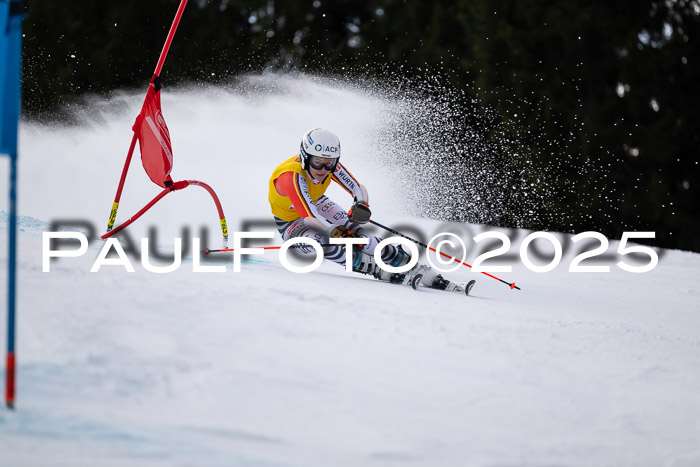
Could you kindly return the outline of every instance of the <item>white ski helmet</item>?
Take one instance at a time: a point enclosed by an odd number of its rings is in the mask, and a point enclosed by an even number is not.
[[[330,170],[333,171],[337,165],[341,152],[340,142],[338,138],[333,132],[320,128],[316,128],[305,133],[302,139],[300,147],[300,154],[302,167],[308,172],[310,159],[312,156],[334,160],[333,164]]]

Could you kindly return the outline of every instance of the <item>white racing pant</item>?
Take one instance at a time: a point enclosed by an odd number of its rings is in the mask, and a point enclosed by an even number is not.
[[[306,225],[302,218],[292,221],[285,221],[275,217],[278,229],[284,241],[297,237],[306,237],[314,240],[323,246],[324,257],[345,267],[346,255],[345,245],[330,245],[328,236],[313,229]],[[362,252],[372,256],[378,244],[382,239],[368,233],[357,224],[349,220],[346,211],[323,194],[315,203],[319,214],[332,223],[339,226],[343,226],[362,237],[369,239],[369,243],[363,246]],[[385,263],[390,264],[399,254],[398,248],[393,245],[388,245],[383,248],[381,256]],[[309,245],[302,245],[295,249],[305,254],[312,254],[316,251]]]

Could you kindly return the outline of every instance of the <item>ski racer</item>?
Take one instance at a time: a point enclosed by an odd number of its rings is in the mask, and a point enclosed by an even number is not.
[[[278,230],[285,241],[297,237],[308,237],[322,245],[325,258],[344,266],[348,260],[352,262],[353,271],[372,275],[378,279],[402,283],[406,274],[391,274],[381,269],[374,260],[374,251],[381,239],[366,232],[361,226],[368,222],[371,214],[367,189],[340,163],[341,149],[339,138],[329,130],[317,128],[305,133],[302,139],[299,153],[284,161],[274,169],[269,182],[269,200]],[[407,264],[412,257],[399,246],[388,245],[382,249],[381,259],[388,265],[397,267]],[[348,213],[324,194],[331,182],[337,183],[353,197],[353,204]],[[367,238],[368,244],[354,246],[352,258],[346,258],[346,245],[329,245],[329,237],[337,238],[344,237]],[[302,245],[299,250],[307,255],[315,250],[309,245]]]

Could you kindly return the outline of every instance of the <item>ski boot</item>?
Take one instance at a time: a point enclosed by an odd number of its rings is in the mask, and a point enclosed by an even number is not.
[[[432,283],[431,283],[427,286],[434,289],[442,290],[446,290],[448,287],[450,283],[450,281],[446,280],[441,274],[437,274],[435,278],[433,279]]]
[[[410,279],[414,277],[417,272],[418,265],[414,266],[411,270],[401,273],[393,273],[383,270],[376,262],[373,255],[369,255],[359,251],[353,257],[353,271],[365,274],[371,275],[380,280],[392,283],[410,285]],[[411,259],[410,255],[404,251],[400,246],[397,256],[388,264],[393,267],[399,267],[408,263]]]

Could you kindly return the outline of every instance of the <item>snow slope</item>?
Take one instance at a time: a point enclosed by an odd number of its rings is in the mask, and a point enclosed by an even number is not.
[[[698,466],[700,459],[700,295],[695,280],[700,269],[699,254],[664,250],[654,271],[637,275],[616,268],[619,255],[602,258],[610,273],[569,273],[568,266],[577,252],[568,247],[560,267],[542,274],[529,271],[516,256],[526,231],[506,232],[513,242],[507,262],[514,271],[496,274],[523,287],[520,291],[463,268],[449,277],[478,280],[471,297],[384,284],[328,264],[307,275],[285,271],[273,250],[244,263],[238,274],[227,259],[225,273],[194,273],[189,258],[172,274],[149,273],[132,257],[136,273],[114,265],[89,273],[103,243],[94,240],[84,257],[58,260],[43,274],[41,233],[56,219],[81,219],[103,231],[130,138],[130,126],[144,96],[123,94],[87,108],[85,124],[68,129],[25,124],[21,127],[19,264],[17,411],[0,410],[0,466],[330,466],[474,466]],[[174,179],[200,179],[212,185],[222,199],[232,233],[251,221],[268,220],[266,196],[268,174],[278,161],[294,153],[300,136],[308,127],[323,126],[336,130],[343,140],[344,162],[369,188],[376,220],[391,226],[409,226],[426,237],[450,229],[467,239],[488,227],[453,225],[399,215],[404,206],[392,193],[396,168],[383,164],[370,139],[392,104],[342,86],[303,78],[251,77],[258,91],[244,94],[218,89],[180,89],[163,95],[163,108],[174,142]],[[169,196],[128,230],[137,240],[156,224],[160,249],[166,251],[185,225],[195,232],[203,225],[218,243],[216,211],[205,192],[194,187]],[[117,221],[124,220],[158,192],[134,159]],[[0,215],[0,283],[6,284],[7,220]],[[0,344],[5,349],[6,323],[2,319]],[[335,191],[333,198],[347,200],[346,194]],[[609,251],[614,254],[619,243],[611,240]],[[8,179],[3,160],[0,180]],[[260,224],[254,230],[273,230]]]

